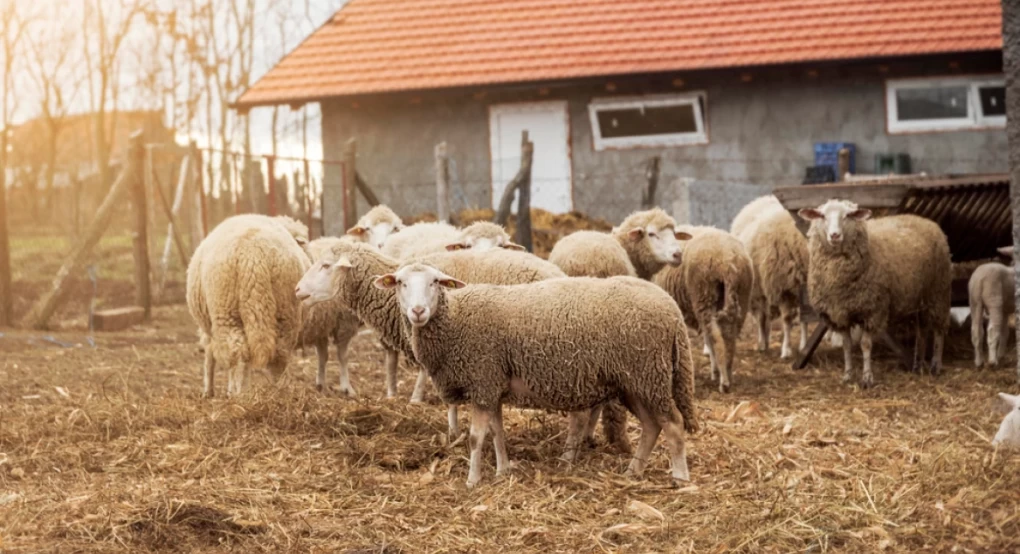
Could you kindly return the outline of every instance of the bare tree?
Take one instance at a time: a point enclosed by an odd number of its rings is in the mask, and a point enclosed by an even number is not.
[[[1007,135],[1009,148],[1010,180],[1010,190],[1013,226],[1014,259],[1020,260],[1020,0],[1002,0],[1003,57],[1006,91],[1007,119]],[[1018,286],[1016,291],[1018,317],[1020,317],[1020,286]],[[1015,282],[1020,285],[1020,262],[1015,267],[1016,275]],[[1020,357],[1018,357],[1017,378],[1020,382]],[[972,317],[980,317],[980,314],[972,314]]]
[[[8,2],[0,5],[0,66],[4,70],[0,76],[0,326],[6,326],[12,323],[13,294],[11,284],[11,276],[6,179],[9,128],[17,99],[17,95],[13,94],[15,61],[19,58],[19,46],[24,34],[27,22],[16,2]]]

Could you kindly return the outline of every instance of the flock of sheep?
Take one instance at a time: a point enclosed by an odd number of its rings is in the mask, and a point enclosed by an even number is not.
[[[798,214],[811,223],[807,239],[775,197],[765,196],[744,207],[729,232],[709,227],[680,226],[660,208],[633,213],[609,233],[580,231],[558,241],[546,262],[513,243],[503,227],[482,221],[460,229],[444,223],[405,224],[386,206],[375,207],[341,238],[327,237],[308,242],[307,227],[289,218],[241,214],[224,221],[198,246],[187,273],[187,300],[205,351],[203,395],[213,397],[215,368],[226,368],[229,395],[245,391],[252,370],[266,369],[278,378],[297,344],[314,345],[318,355],[317,388],[327,388],[325,370],[331,341],[337,348],[340,393],[354,397],[345,352],[362,325],[372,327],[386,352],[386,396],[396,396],[398,356],[419,370],[411,401],[421,403],[429,380],[448,409],[449,433],[459,435],[458,405],[470,407],[470,487],[480,480],[483,442],[491,430],[498,474],[509,466],[502,421],[502,405],[569,413],[564,460],[572,461],[583,442],[590,442],[600,419],[608,444],[633,456],[627,474],[640,475],[659,435],[663,433],[671,456],[671,474],[675,480],[689,480],[684,437],[699,428],[694,403],[694,368],[687,328],[698,331],[721,393],[732,388],[735,344],[748,312],[757,320],[759,350],[767,351],[769,322],[778,315],[783,323],[782,358],[793,356],[792,328],[800,322],[802,349],[807,335],[799,314],[803,290],[818,313],[843,340],[846,382],[852,378],[852,345],[859,342],[863,355],[862,387],[872,386],[871,349],[873,338],[895,324],[916,330],[915,371],[925,365],[938,374],[944,337],[949,324],[950,256],[946,238],[936,224],[910,215],[870,220],[870,211],[837,199]],[[991,363],[996,363],[1004,346],[1001,312],[1012,298],[1012,279],[993,269],[976,272],[971,294],[983,300],[974,313],[976,362],[981,364],[982,312],[992,321],[988,335]],[[627,411],[638,418],[642,432],[635,451],[625,433]],[[934,346],[929,365],[922,358],[929,338]]]

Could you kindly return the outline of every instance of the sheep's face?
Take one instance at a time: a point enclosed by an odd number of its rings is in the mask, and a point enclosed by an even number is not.
[[[386,290],[394,290],[401,310],[413,327],[421,327],[427,324],[437,308],[441,294],[445,294],[443,289],[456,289],[464,287],[465,283],[455,279],[432,267],[421,264],[411,264],[400,269],[396,272],[378,277],[374,282],[375,287]]]
[[[357,240],[381,249],[387,238],[400,230],[404,226],[390,222],[381,222],[371,226],[356,226],[348,230],[346,234]]]
[[[799,211],[798,215],[803,219],[811,224],[811,232],[824,239],[829,246],[836,247],[840,246],[849,235],[853,235],[858,229],[858,224],[870,218],[871,210],[861,209],[854,203],[843,200],[830,200],[816,209],[806,208]]]
[[[992,444],[998,446],[1015,449],[1020,449],[1020,396],[1011,395],[1004,393],[999,393],[999,398],[1009,407],[1009,411],[1003,420],[997,433],[993,439]]]
[[[631,229],[627,235],[630,240],[643,243],[656,262],[675,266],[679,265],[682,259],[682,248],[678,238],[682,236],[691,237],[685,233],[678,234],[672,226],[666,226],[658,227],[653,224],[642,228]]]
[[[336,273],[344,271],[351,266],[348,260],[346,267],[337,265],[348,259],[342,256],[341,260],[335,262],[328,259],[321,259],[312,264],[302,277],[297,286],[295,291],[297,298],[307,306],[330,300],[335,295],[337,288],[333,278]]]

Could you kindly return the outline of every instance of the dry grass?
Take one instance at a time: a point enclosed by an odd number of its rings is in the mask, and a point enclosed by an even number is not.
[[[997,390],[1017,391],[1012,372],[968,369],[969,347],[955,339],[946,375],[935,380],[896,371],[887,357],[878,364],[878,388],[866,392],[838,384],[839,352],[822,351],[816,368],[796,373],[772,357],[749,352],[750,340],[743,341],[733,394],[720,396],[707,382],[704,358],[698,353],[699,405],[706,429],[689,440],[692,484],[679,489],[670,487],[664,447],[658,446],[645,479],[633,482],[620,475],[628,461],[602,447],[584,452],[572,468],[558,462],[565,426],[561,415],[507,410],[509,449],[516,466],[507,478],[494,479],[491,449],[483,483],[475,490],[466,490],[466,445],[447,445],[442,407],[382,400],[382,354],[370,334],[355,339],[352,372],[362,400],[352,401],[314,393],[314,365],[310,359],[297,360],[280,390],[262,389],[246,401],[200,399],[199,355],[184,307],[159,308],[155,325],[97,338],[98,345],[65,348],[30,333],[14,332],[0,337],[0,550],[7,552],[131,551],[504,552],[648,552],[1015,551],[1020,545],[1020,459],[993,452],[987,441],[999,423],[991,401]],[[56,334],[57,341],[84,343],[81,332]],[[404,369],[400,393],[409,394],[414,374]]]

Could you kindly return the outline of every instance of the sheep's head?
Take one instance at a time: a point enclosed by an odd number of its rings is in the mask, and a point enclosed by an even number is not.
[[[355,226],[348,230],[346,234],[354,239],[371,245],[377,248],[381,248],[388,237],[404,228],[402,221],[391,209],[384,205],[378,205],[372,209],[361,218]]]
[[[333,259],[329,257],[320,258],[313,263],[301,278],[296,288],[295,293],[298,299],[302,301],[305,305],[309,306],[332,299],[338,290],[338,286],[335,282],[334,275],[351,267],[350,259],[343,255],[338,259]]]
[[[1020,449],[1020,396],[999,393],[998,395],[1001,400],[1009,409],[1009,411],[1003,420],[997,433],[993,439],[992,444],[998,446],[1015,449]]]
[[[378,277],[374,282],[377,288],[385,290],[394,290],[401,310],[413,327],[420,327],[426,325],[437,308],[440,296],[447,289],[457,289],[467,286],[463,282],[453,278],[433,267],[424,264],[414,263],[400,268],[396,272]]]
[[[284,227],[287,231],[294,238],[298,245],[304,248],[308,241],[309,236],[308,229],[306,225],[294,219],[287,216],[275,216],[274,219]]]
[[[678,240],[686,240],[690,238],[690,234],[683,232],[677,232],[675,220],[658,207],[653,209],[634,213],[624,220],[619,227],[613,230],[614,234],[631,243],[628,251],[645,251],[641,258],[649,258],[660,264],[679,265],[682,258],[682,247]]]
[[[799,211],[797,215],[811,224],[810,233],[824,240],[829,246],[837,248],[847,239],[853,239],[861,230],[864,222],[872,216],[871,210],[859,208],[855,203],[845,200],[830,200],[816,208],[806,208]]]
[[[498,248],[514,250],[526,250],[523,246],[514,243],[503,227],[491,222],[480,221],[472,224],[462,229],[458,242],[447,245],[446,249],[451,251],[460,250],[467,250],[484,251]]]

